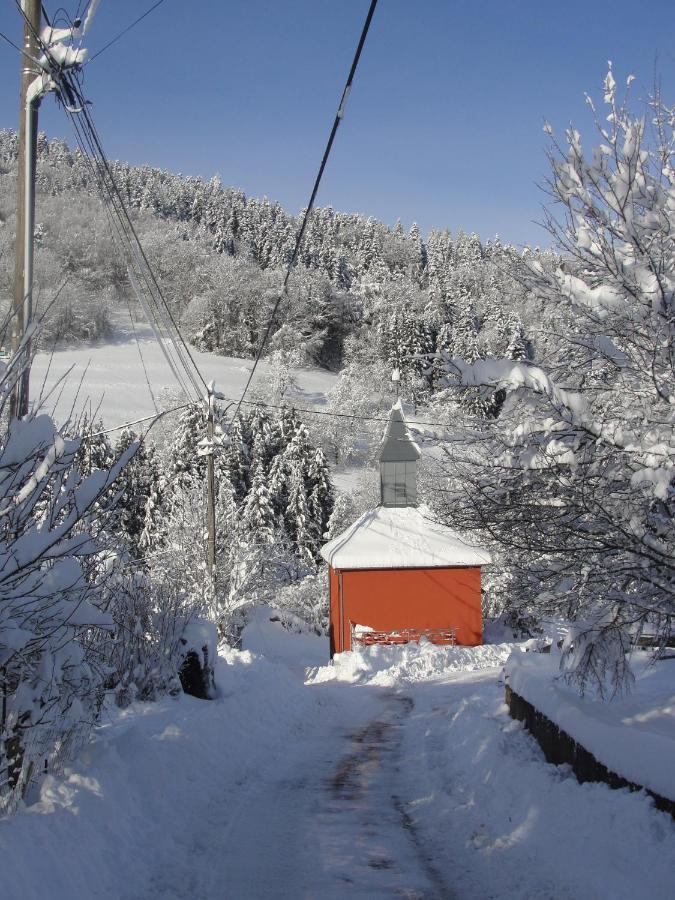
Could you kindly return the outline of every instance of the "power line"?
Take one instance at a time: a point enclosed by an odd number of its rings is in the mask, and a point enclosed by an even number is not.
[[[201,379],[201,376],[173,319],[146,257],[113,178],[109,165],[86,107],[86,103],[74,81],[73,76],[67,76],[59,66],[52,73],[59,86],[58,94],[72,122],[80,148],[94,176],[94,181],[98,183],[99,189],[103,188],[104,200],[106,192],[119,222],[117,229],[124,250],[126,240],[126,247],[132,262],[138,251],[134,252],[134,245],[127,231],[127,224],[132,233],[166,309],[173,322],[175,330],[184,346],[192,364]],[[19,0],[15,0],[15,4],[26,24],[34,35],[37,45],[49,60],[54,63],[48,48],[25,13]],[[190,393],[170,357],[160,334],[153,329],[168,363],[185,395],[189,397]],[[202,393],[188,366],[178,350],[177,355],[198,397]],[[115,203],[115,198],[106,181],[99,159],[99,155],[104,164],[112,186],[122,208],[126,223]],[[80,112],[85,113],[85,127],[81,129],[75,117],[73,107],[75,98],[80,102]],[[152,290],[141,264],[139,269],[142,279],[146,281],[150,295],[153,300]],[[157,309],[161,319],[161,309],[157,303]],[[96,164],[96,171],[92,163],[92,158]],[[152,325],[153,316],[148,315]],[[89,153],[85,145],[89,144]],[[97,156],[96,147],[98,146],[99,153]],[[171,328],[166,329],[171,333]],[[202,382],[206,386],[202,377]]]
[[[150,278],[173,327],[174,332],[183,348],[190,365],[185,362],[180,347],[177,347],[178,355],[199,395],[201,395],[200,389],[194,378],[190,366],[201,382],[204,388],[208,393],[208,385],[203,377],[187,344],[182,335],[148,259],[118,188],[88,110],[84,99],[78,89],[78,98],[82,101],[84,117],[93,136],[96,147],[100,155],[111,185],[116,195],[134,239],[134,244],[141,256]]]
[[[7,42],[10,46],[21,54],[27,59],[33,63],[39,66],[38,60],[33,57],[29,54],[22,48],[16,44],[6,35],[2,32],[0,32],[0,38]]]
[[[65,107],[74,129],[76,139],[84,158],[88,165],[95,184],[97,184],[103,200],[111,235],[115,242],[115,232],[123,253],[129,258],[128,271],[131,284],[145,311],[161,350],[181,390],[186,397],[190,397],[189,379],[185,381],[168,351],[161,333],[161,314],[157,305],[157,313],[153,314],[143,301],[142,293],[139,288],[132,273],[134,262],[138,265],[134,252],[133,244],[125,219],[117,206],[115,196],[111,190],[92,143],[76,114],[69,108]],[[155,302],[151,287],[140,265],[140,278],[145,281],[149,297]],[[197,390],[198,397],[201,392]]]
[[[314,184],[311,194],[296,240],[292,256],[288,264],[281,291],[275,303],[251,370],[240,399],[234,412],[233,419],[239,414],[240,409],[253,378],[257,367],[270,335],[274,320],[282,300],[286,295],[291,272],[296,262],[300,246],[314,205],[326,164],[328,160],[338,128],[344,116],[345,107],[352,85],[353,80],[378,0],[371,0],[370,6],[366,18],[341,97],[339,105]]]
[[[246,399],[241,401],[244,405],[259,406],[280,410],[291,409],[295,412],[336,418],[341,418],[387,424],[391,420],[388,418],[355,414],[330,412],[325,410],[311,409],[301,407],[284,405],[276,405],[257,400],[246,401]],[[453,424],[445,422],[415,421],[408,423],[413,426],[417,425],[450,428],[455,428]],[[226,397],[222,397],[222,399],[232,403],[238,402],[230,398]]]
[[[259,400],[242,400],[241,404],[278,410],[285,410],[303,414],[384,424],[388,424],[391,419],[377,416],[334,412],[325,410],[311,409],[289,405],[272,404]],[[157,414],[151,415],[98,432],[91,436],[97,436],[123,430],[134,425],[161,418],[167,415],[196,405],[197,401],[183,404],[164,410]],[[444,422],[420,421],[412,421],[408,424],[413,427],[418,426],[439,427],[449,429],[454,428],[455,424]],[[219,398],[233,405],[239,401],[232,398],[222,396]]]
[[[90,63],[99,56],[120,39],[165,1],[163,0],[157,0],[157,2],[144,13],[114,37],[91,57],[87,62],[88,65]]]
[[[103,430],[93,433],[89,437],[95,437],[110,434],[116,431],[121,431],[136,425],[142,424],[149,421],[155,422],[169,414],[186,409],[196,405],[196,401],[194,401],[164,410],[157,413],[128,422]]]
[[[199,380],[207,392],[208,387],[181,333],[143,248],[118,187],[87,107],[87,103],[72,77],[68,76],[66,86],[68,95],[80,106],[76,112],[61,99],[74,127],[77,139],[84,156],[95,165],[94,179],[102,193],[107,206],[111,207],[119,224],[115,228],[130,261],[129,273],[132,286],[143,305],[143,299],[132,275],[134,267],[147,288],[148,296],[156,308],[153,314],[146,308],[151,324],[154,319],[160,331],[154,329],[162,350],[184,393],[189,397],[191,392],[187,390],[170,357],[161,336],[162,327],[173,339],[172,344],[174,353],[197,397],[201,397],[203,393],[199,384]]]
[[[172,341],[173,350],[195,392],[197,398],[201,399],[200,380],[208,394],[208,387],[179,329],[143,248],[118,187],[87,107],[87,103],[72,73],[67,72],[52,59],[49,48],[29,21],[20,3],[14,0],[21,15],[35,35],[37,45],[50,63],[50,72],[57,85],[57,95],[72,122],[80,149],[94,176],[94,181],[102,192],[113,236],[115,229],[130,258],[129,278],[135,262],[142,280],[146,283],[149,297],[155,305],[156,315],[149,315],[151,325],[154,318],[161,330],[162,323],[170,335],[179,339]],[[170,357],[159,332],[154,330],[169,364],[186,396],[191,396]],[[2,35],[17,50],[21,51],[10,39]],[[110,206],[115,215],[116,223],[111,217]],[[165,312],[168,320],[163,319]]]
[[[143,265],[140,269],[147,270],[148,275],[175,332],[194,371],[206,390],[207,385],[180,331],[143,248],[118,187],[87,107],[86,102],[79,89],[71,81],[71,86],[74,90],[76,96],[81,104],[81,112],[85,121],[89,136],[97,152],[115,198],[120,208],[127,226],[133,238],[132,245],[142,260]],[[189,366],[182,357],[182,353],[178,347],[178,356],[197,391],[201,393]]]
[[[131,304],[128,297],[126,297],[126,303],[130,318],[131,325],[138,353],[143,370],[146,383],[156,412],[159,413],[159,409],[156,400],[155,395],[153,391],[138,335],[132,312]]]

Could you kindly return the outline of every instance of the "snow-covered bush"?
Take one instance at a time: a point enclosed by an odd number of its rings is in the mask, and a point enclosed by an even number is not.
[[[29,416],[21,421],[12,419],[0,442],[0,810],[11,808],[35,769],[40,768],[79,736],[86,736],[96,717],[102,696],[105,674],[101,650],[105,635],[113,629],[113,619],[103,610],[105,577],[101,576],[100,555],[106,549],[94,534],[94,519],[104,518],[108,512],[100,502],[135,451],[132,444],[113,466],[82,475],[78,465],[79,439],[63,437],[47,415]],[[11,388],[21,356],[17,353],[8,367],[0,371],[0,413],[5,414]]]
[[[329,616],[327,578],[327,572],[325,566],[318,573],[309,575],[281,588],[272,599],[271,605],[282,612],[290,613],[307,624],[312,631],[321,636],[328,634]]]
[[[562,657],[569,677],[582,686],[594,682],[601,690],[608,679],[616,690],[629,683],[628,668],[619,660],[626,645],[625,635],[655,621],[665,639],[675,614],[675,499],[673,477],[675,458],[675,357],[672,350],[675,340],[675,164],[674,113],[657,97],[638,115],[617,100],[615,80],[610,68],[605,84],[606,121],[598,121],[599,145],[590,153],[584,152],[579,132],[569,128],[564,149],[553,141],[549,189],[563,216],[557,221],[552,210],[547,225],[563,251],[559,267],[543,267],[538,259],[526,257],[519,276],[524,286],[547,306],[557,332],[557,346],[550,349],[546,360],[478,360],[444,357],[448,384],[503,390],[506,400],[498,418],[471,432],[462,453],[455,443],[448,456],[455,487],[448,495],[448,516],[467,527],[481,528],[508,550],[511,562],[518,566],[519,588],[534,610],[586,621]]]
[[[312,424],[317,440],[320,440],[329,458],[336,464],[348,463],[366,450],[381,430],[380,423],[369,420],[383,417],[391,399],[390,371],[386,373],[382,365],[360,361],[348,364],[341,372],[327,396],[327,412],[334,414]]]
[[[189,649],[186,645],[186,633],[204,608],[201,598],[189,594],[185,588],[185,580],[168,560],[166,565],[151,568],[152,575],[135,567],[125,568],[121,565],[119,576],[113,576],[108,580],[106,609],[112,621],[113,627],[103,649],[107,670],[105,687],[113,691],[118,705],[125,706],[134,700],[151,701],[166,693],[177,693],[181,691],[180,672]]]

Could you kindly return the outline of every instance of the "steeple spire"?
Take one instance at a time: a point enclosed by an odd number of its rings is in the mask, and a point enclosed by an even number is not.
[[[381,505],[389,507],[413,507],[417,505],[417,462],[420,457],[420,451],[410,435],[403,413],[400,399],[393,405],[378,455],[380,466],[381,496]]]

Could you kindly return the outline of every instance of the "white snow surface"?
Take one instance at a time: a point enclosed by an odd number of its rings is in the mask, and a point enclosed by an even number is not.
[[[507,663],[506,674],[510,687],[589,751],[610,770],[632,782],[645,787],[667,798],[675,799],[675,660],[668,659],[651,664],[647,653],[635,653],[633,667],[636,678],[633,690],[608,702],[589,696],[582,697],[560,678],[559,657],[555,654],[514,654]]]
[[[489,563],[490,559],[488,552],[474,545],[453,530],[434,521],[428,507],[422,506],[397,508],[380,506],[366,512],[343,533],[330,541],[321,550],[322,557],[335,569],[413,568],[420,567],[477,566]]]
[[[418,644],[413,642],[402,645],[374,645],[344,652],[335,656],[332,664],[308,673],[308,681],[315,684],[328,681],[338,681],[392,687],[401,684],[412,684],[452,674],[502,666],[520,645],[513,643],[468,647],[435,645],[424,638]],[[364,630],[373,630],[363,626],[356,626]]]
[[[481,668],[503,657],[508,647],[445,648],[438,655],[425,645],[390,654],[390,664],[376,651],[371,676],[364,673],[355,684],[317,677],[329,668],[344,672],[345,661],[304,671],[327,658],[327,639],[283,629],[269,610],[261,610],[244,631],[244,651],[223,650],[216,676],[220,695],[210,703],[182,696],[110,712],[87,750],[59,777],[48,777],[37,795],[16,816],[0,821],[0,865],[3,900],[163,900],[239,898],[414,898],[470,900],[665,900],[672,896],[672,861],[675,857],[675,823],[640,792],[614,791],[601,784],[579,785],[566,767],[548,766],[535,740],[506,713],[499,667]],[[388,682],[373,683],[386,669]]]
[[[183,633],[183,639],[186,651],[196,651],[200,657],[205,650],[210,663],[214,663],[217,657],[217,653],[218,635],[216,626],[208,620],[203,618],[194,618],[188,624]]]
[[[53,414],[56,421],[60,423],[84,410],[94,412],[110,428],[157,413],[143,370],[144,363],[155,398],[166,388],[178,393],[178,386],[165,358],[149,327],[142,323],[136,323],[139,347],[132,337],[122,335],[112,342],[57,350],[53,354],[39,353],[35,358],[31,373],[31,398],[43,398],[42,409]],[[240,396],[253,364],[252,360],[200,352],[191,348],[191,353],[207,383],[213,379],[217,390],[227,397],[236,399]],[[325,396],[332,386],[337,376],[324,370],[303,368],[294,370],[294,379],[297,386],[293,394],[293,401],[307,408],[325,403]],[[265,379],[269,375],[268,363],[262,359],[252,385],[252,393],[262,392]],[[186,402],[180,396],[177,403]]]

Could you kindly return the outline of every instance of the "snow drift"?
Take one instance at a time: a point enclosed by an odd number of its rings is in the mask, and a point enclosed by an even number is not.
[[[333,680],[337,681],[385,686],[401,683],[415,683],[460,672],[503,666],[517,645],[513,643],[472,647],[437,646],[424,639],[419,642],[393,646],[376,645],[335,655],[332,665],[322,667],[310,673],[309,682],[316,683]]]

